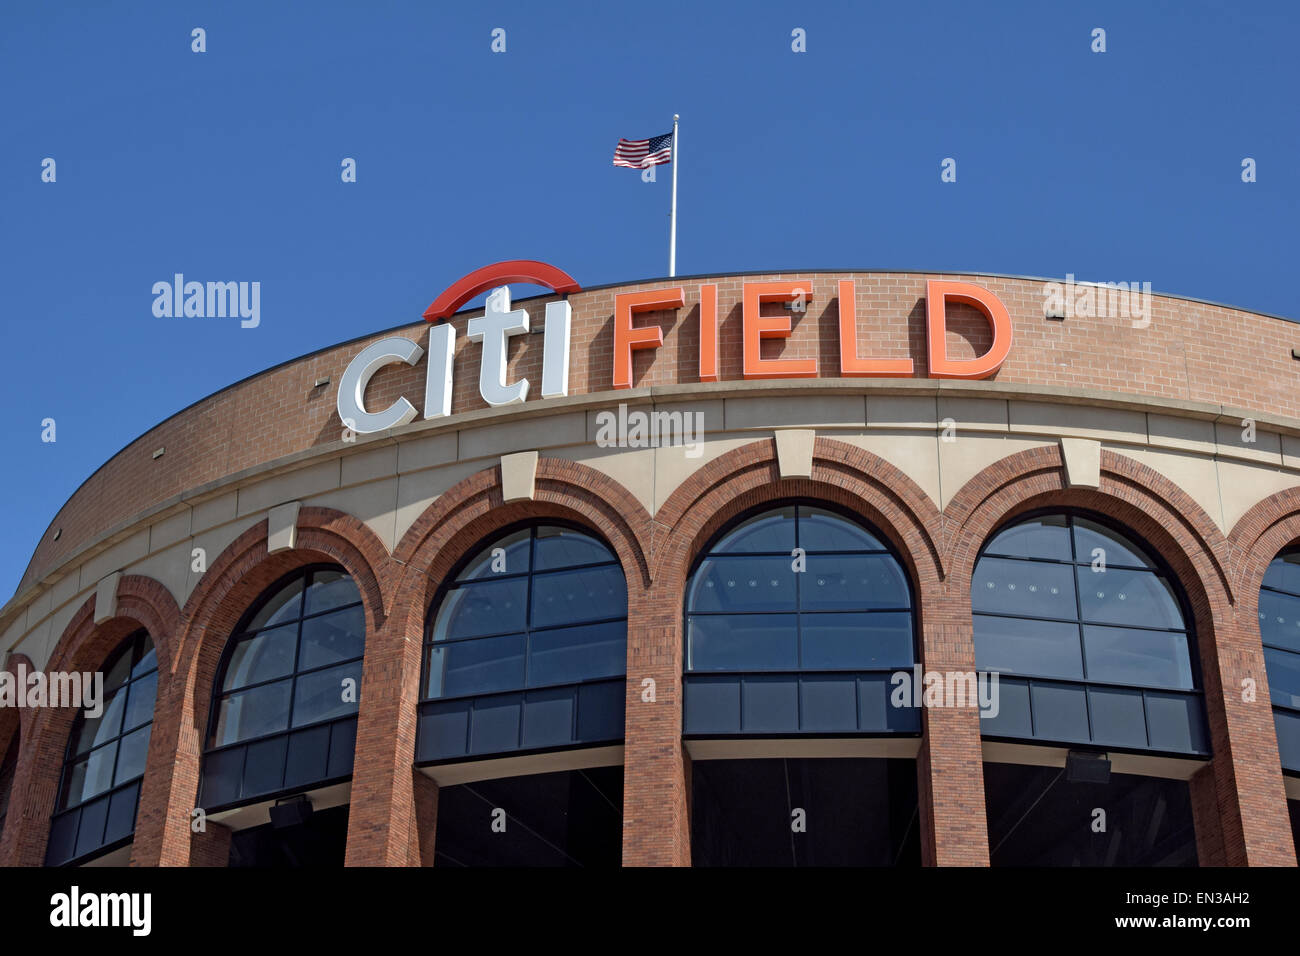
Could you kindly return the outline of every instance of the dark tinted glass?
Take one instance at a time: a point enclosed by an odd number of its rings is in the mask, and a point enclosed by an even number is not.
[[[558,526],[540,525],[510,534],[482,548],[443,597],[427,629],[422,700],[477,698],[443,705],[459,709],[440,718],[444,731],[476,754],[523,746],[538,747],[569,743],[573,721],[560,713],[573,705],[575,689],[542,696],[533,690],[619,677],[625,673],[627,599],[625,574],[607,546],[591,534]],[[443,753],[431,740],[443,732],[421,719],[421,754]],[[433,712],[424,707],[422,714],[428,719]]]
[[[361,663],[357,661],[299,676],[296,682],[293,706],[293,726],[297,727],[357,712],[360,695],[361,681]]]
[[[74,730],[73,753],[83,753],[118,736],[120,732],[127,694],[120,690],[102,704],[102,713],[97,717],[86,717],[83,710],[83,716]]]
[[[254,631],[299,618],[302,605],[301,601],[305,578],[299,577],[284,586],[267,600],[245,628],[244,631]]]
[[[84,689],[84,696],[95,706],[77,711],[68,739],[55,814],[52,819],[46,855],[46,865],[61,865],[79,858],[89,862],[106,846],[131,836],[139,794],[139,778],[144,775],[158,684],[157,656],[149,634],[140,630],[123,641],[99,668],[104,677],[102,698],[92,701],[94,685]]]
[[[1047,618],[1076,619],[1078,612],[1075,596],[1073,570],[1071,566],[985,557],[979,561],[973,578],[971,599],[973,610]]]
[[[222,690],[230,690],[288,675],[293,671],[298,627],[296,622],[262,631],[255,635],[237,640],[230,654]]]
[[[529,531],[525,530],[509,535],[480,552],[467,566],[457,579],[461,581],[527,573],[530,569],[531,536]]]
[[[1282,651],[1266,648],[1264,652],[1271,699],[1274,704],[1285,707],[1300,709],[1300,655]]]
[[[999,532],[990,541],[985,550],[985,554],[1023,558],[1035,558],[1064,561],[1072,560],[1070,540],[1066,517],[1062,515],[1051,515],[1027,520]]]
[[[801,619],[801,665],[803,669],[868,669],[911,666],[913,642],[910,611],[886,613],[841,613],[805,615]]]
[[[798,581],[800,610],[904,609],[911,605],[906,577],[897,561],[890,554],[852,554],[822,555],[808,554],[806,572],[792,575]]]
[[[448,697],[495,692],[523,687],[526,635],[514,635],[451,643],[444,646],[435,646],[430,649],[428,697]]]
[[[349,608],[305,620],[302,627],[298,666],[298,670],[306,670],[361,657],[364,651],[365,635],[364,609],[360,604]]]
[[[691,610],[699,613],[761,611],[794,611],[796,607],[797,575],[792,571],[790,557],[728,557],[708,558],[701,565],[692,579],[689,592]]]
[[[866,670],[910,665],[914,660],[910,589],[903,569],[877,536],[845,517],[816,507],[798,505],[756,515],[724,534],[709,554],[696,568],[687,587],[687,671],[702,673],[725,671]],[[792,554],[792,531],[804,554]],[[772,551],[772,555],[752,555],[756,551]]]
[[[574,571],[566,571],[538,574],[533,579],[531,626],[540,628],[576,622],[618,617],[626,614],[626,585],[622,568],[618,566],[606,566]]]
[[[1083,620],[1091,622],[1117,624],[1135,624],[1150,627],[1183,628],[1182,615],[1171,587],[1163,578],[1154,573],[1109,567],[1103,572],[1096,572],[1087,567],[1078,567],[1077,572]]]
[[[152,721],[157,689],[157,675],[156,670],[145,677],[133,681],[127,689],[128,694],[123,729],[130,730]]]
[[[539,571],[556,569],[603,562],[610,560],[610,553],[603,544],[588,535],[567,529],[553,527],[539,529],[535,540],[534,570]]]
[[[71,806],[89,799],[109,789],[112,784],[113,769],[117,751],[117,743],[112,743],[93,751],[85,757],[75,761],[69,767],[66,774],[66,795],[65,804]]]
[[[712,547],[711,553],[737,553],[776,552],[788,554],[796,547],[794,507],[788,507],[748,519],[726,534]]]
[[[973,618],[976,659],[980,669],[991,672],[1010,672],[1038,676],[1071,679],[1083,679],[1083,669],[1079,626],[1075,623],[1063,623],[992,616],[977,614]]]
[[[444,601],[443,611],[439,615],[435,640],[450,640],[523,630],[526,623],[528,578],[513,578],[508,580],[475,582],[461,586],[449,592]]]
[[[608,623],[540,631],[532,635],[528,652],[528,682],[530,686],[545,686],[622,675],[626,667],[626,620]]]
[[[1123,565],[1154,570],[1155,565],[1138,547],[1119,534],[1084,518],[1074,518],[1076,560],[1082,564],[1103,563],[1107,566]]]
[[[808,552],[827,551],[878,551],[885,549],[880,540],[858,525],[836,514],[800,505],[798,512],[798,546]]]
[[[311,615],[352,604],[360,604],[361,596],[353,579],[343,571],[326,569],[313,572],[311,576],[311,583],[306,594],[304,614]]]
[[[220,702],[213,744],[219,746],[287,729],[292,680],[285,680],[236,693],[224,698]]]
[[[1259,618],[1262,640],[1268,644],[1300,651],[1300,597],[1265,589],[1260,592],[1259,609]]]
[[[137,777],[144,773],[151,730],[151,724],[126,735],[120,740],[116,771],[114,775],[114,787]]]
[[[1288,592],[1294,595],[1300,595],[1300,549],[1281,554],[1271,562],[1263,581],[1265,587]]]
[[[145,635],[142,639],[141,657],[132,669],[132,678],[137,677],[145,674],[157,668],[157,656],[156,649],[149,637]]]
[[[976,661],[979,669],[1011,674],[1172,689],[1195,689],[1191,652],[1181,605],[1172,586],[1148,554],[1127,538],[1087,518],[1067,514],[1033,518],[997,533],[977,562],[971,585]],[[1068,688],[1034,684],[1034,693],[1065,698]],[[1127,707],[1131,698],[1118,693],[1112,698]],[[1073,535],[1073,560],[1069,551],[1069,535]],[[1071,707],[1084,698],[1070,696]]]
[[[706,615],[692,616],[689,623],[688,642],[688,669],[696,671],[739,670],[793,670],[798,668],[798,617],[792,614],[752,614],[748,615]]]
[[[114,658],[103,668],[104,674],[104,687],[106,691],[116,690],[130,678],[131,666],[131,654],[129,646],[122,652],[117,653]]]
[[[1083,629],[1088,676],[1093,681],[1135,684],[1154,687],[1190,689],[1194,686],[1186,636],[1181,632],[1166,632],[1086,625]]]

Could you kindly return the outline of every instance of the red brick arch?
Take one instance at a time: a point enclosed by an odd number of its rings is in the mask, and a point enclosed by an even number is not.
[[[499,465],[471,474],[436,499],[409,528],[394,551],[394,560],[405,567],[397,600],[405,605],[414,600],[427,609],[437,587],[459,560],[494,533],[522,520],[553,518],[571,521],[587,528],[610,545],[620,561],[629,582],[629,593],[648,585],[652,574],[648,549],[652,519],[642,504],[619,482],[592,467],[564,459],[539,457],[535,477],[534,499],[504,503]]]
[[[1069,487],[1060,446],[1050,445],[1015,453],[989,466],[965,484],[944,511],[950,537],[952,585],[968,597],[959,607],[969,633],[969,588],[977,553],[996,527],[1037,508],[1085,508],[1105,514],[1164,558],[1186,594],[1195,624],[1213,759],[1192,781],[1199,855],[1203,864],[1294,864],[1271,714],[1267,707],[1244,702],[1237,690],[1243,676],[1262,677],[1263,667],[1257,630],[1253,640],[1244,632],[1238,575],[1234,575],[1233,547],[1203,509],[1181,488],[1152,469],[1116,451],[1102,448],[1098,489]]]
[[[247,609],[280,577],[313,563],[339,563],[356,582],[362,596],[368,640],[384,626],[390,604],[384,585],[389,554],[377,536],[357,518],[328,508],[303,506],[298,513],[295,548],[273,554],[268,552],[268,522],[260,521],[241,534],[212,562],[185,604],[177,637],[177,664],[167,699],[160,699],[150,751],[157,742],[173,759],[167,767],[150,768],[142,794],[133,857],[142,865],[189,865],[204,855],[202,836],[191,840],[190,811],[196,801],[213,684],[228,639]]]
[[[1229,606],[1234,602],[1227,541],[1208,514],[1178,485],[1149,467],[1110,449],[1101,449],[1101,478],[1098,489],[1071,487],[1066,479],[1061,448],[1054,444],[1022,451],[997,461],[970,479],[954,496],[943,513],[948,536],[951,575],[969,584],[978,552],[995,529],[1022,514],[1043,507],[1082,508],[1103,513],[1141,539],[1164,558],[1182,584],[1199,624],[1211,628],[1210,605]]]
[[[159,666],[158,701],[169,691],[175,654],[175,638],[181,613],[166,586],[147,576],[128,574],[118,581],[116,615],[98,625],[94,621],[96,595],[89,596],[66,626],[44,669],[48,672],[95,672],[127,636],[144,627],[157,647]],[[49,822],[55,808],[61,769],[77,709],[50,707],[27,719],[18,775],[30,784],[10,805],[10,817],[18,816],[24,824],[8,845],[0,844],[0,861],[18,865],[42,865],[49,834]],[[168,755],[155,746],[151,736],[148,762],[167,762]]]
[[[1268,566],[1281,551],[1300,540],[1300,487],[1286,489],[1260,501],[1241,517],[1230,533],[1228,539],[1234,558],[1235,583],[1242,610],[1243,621],[1249,616],[1257,615],[1259,592]]]
[[[896,548],[919,592],[945,576],[940,514],[932,501],[914,481],[894,465],[864,449],[821,436],[814,443],[811,478],[780,478],[774,439],[760,439],[718,457],[692,474],[673,492],[655,516],[655,590],[666,597],[676,593],[678,617],[687,574],[694,559],[713,536],[741,514],[765,504],[793,498],[819,500],[845,508],[873,524]]]
[[[536,469],[533,499],[506,504],[503,499],[499,465],[469,475],[436,499],[410,527],[393,553],[395,597],[389,621],[374,643],[375,679],[363,684],[346,863],[350,865],[431,865],[435,830],[436,786],[414,767],[416,730],[424,619],[438,589],[456,564],[496,533],[519,521],[556,519],[574,522],[608,543],[618,557],[628,584],[629,631],[643,610],[651,571],[645,543],[650,539],[651,518],[642,505],[620,483],[591,467],[563,459],[540,457]]]
[[[12,743],[17,741],[21,761],[21,749],[28,738],[31,714],[26,708],[0,708],[0,761],[4,757]],[[17,824],[10,828],[7,821],[19,819],[12,811],[14,796],[19,788],[21,780],[30,780],[15,772],[10,795],[11,800],[5,826],[0,829],[0,866],[7,865],[11,858],[12,844],[17,838],[19,828]],[[19,668],[23,668],[25,673],[30,673],[35,669],[30,659],[23,653],[10,653],[4,660],[0,670],[16,676]]]
[[[809,478],[781,478],[774,438],[761,438],[718,457],[695,471],[672,493],[656,515],[653,540],[654,581],[644,610],[628,633],[628,703],[625,742],[625,773],[639,785],[625,789],[624,819],[639,823],[624,827],[624,865],[689,865],[691,855],[689,817],[690,764],[682,744],[683,603],[687,576],[696,556],[714,535],[746,511],[795,497],[837,505],[871,523],[895,548],[912,579],[922,618],[936,602],[943,571],[939,511],[918,485],[895,466],[862,448],[819,436],[814,442],[811,473]],[[639,700],[642,680],[654,680],[655,702],[649,705]]]

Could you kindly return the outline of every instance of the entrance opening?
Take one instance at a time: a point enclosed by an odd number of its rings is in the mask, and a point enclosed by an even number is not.
[[[700,760],[692,763],[692,861],[695,866],[920,866],[920,853],[916,764],[914,760],[842,758]]]
[[[230,867],[341,867],[344,863],[347,835],[349,805],[343,805],[314,812],[302,823],[280,828],[267,824],[236,832],[231,839]]]
[[[1300,800],[1288,800],[1288,807],[1293,838],[1293,844],[1296,850],[1297,856],[1300,856]]]
[[[987,763],[983,764],[990,858],[992,866],[1196,866],[1197,854],[1189,788],[1185,781],[1112,773],[1108,784],[1068,783],[1063,768]]]
[[[619,867],[622,853],[623,766],[619,765],[479,781],[445,787],[439,790],[435,852],[435,866],[523,866]]]

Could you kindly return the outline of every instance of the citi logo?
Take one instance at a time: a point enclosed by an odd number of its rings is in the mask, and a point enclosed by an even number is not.
[[[260,323],[260,281],[212,282],[185,281],[183,274],[174,274],[172,282],[160,281],[153,284],[152,293],[155,297],[152,310],[155,317],[217,318],[240,317],[242,328],[256,328]]]
[[[151,931],[151,894],[147,892],[123,893],[83,893],[74,884],[67,893],[56,893],[51,898],[50,925],[57,928],[104,927],[130,927],[135,936],[148,936]]]

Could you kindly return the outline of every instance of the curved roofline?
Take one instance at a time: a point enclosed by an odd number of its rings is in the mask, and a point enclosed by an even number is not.
[[[361,334],[352,338],[324,346],[257,371],[194,401],[155,423],[122,446],[86,477],[59,507],[41,535],[18,583],[20,588],[32,565],[37,548],[50,531],[62,510],[100,471],[132,445],[156,429],[200,404],[248,382],[284,367],[313,357],[322,353],[373,337],[428,323],[422,318],[413,321]],[[789,274],[868,274],[970,276],[1040,282],[1063,282],[1062,278],[961,270],[914,270],[843,268],[823,269],[786,269],[734,271],[719,271],[671,277],[663,276],[586,286],[579,290],[584,293],[655,282],[679,282],[723,276],[730,277]],[[1152,290],[1151,295],[1239,311],[1300,325],[1300,319],[1270,313],[1260,312],[1221,302]],[[561,293],[551,291],[516,300],[516,304],[554,296]],[[1076,284],[1090,284],[1090,280],[1076,280]],[[461,309],[455,315],[478,309]]]

